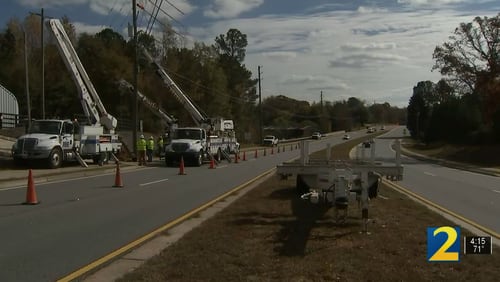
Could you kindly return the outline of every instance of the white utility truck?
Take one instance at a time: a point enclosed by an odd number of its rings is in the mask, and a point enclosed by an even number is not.
[[[39,160],[44,160],[50,168],[60,167],[64,161],[79,161],[82,166],[88,166],[83,159],[90,159],[101,165],[121,149],[119,138],[115,131],[117,120],[107,112],[87,74],[60,21],[56,19],[52,19],[47,22],[48,26],[56,40],[57,46],[63,60],[77,86],[81,103],[89,125],[80,125],[71,120],[50,119],[32,121],[27,133],[17,139],[12,148],[12,156],[16,162]]]
[[[209,118],[200,110],[188,96],[184,94],[181,90],[170,77],[159,63],[155,61],[151,55],[145,50],[142,50],[144,54],[154,67],[157,73],[162,79],[165,85],[169,88],[176,99],[181,103],[191,116],[196,124],[196,127],[180,127],[175,129],[172,134],[170,142],[165,148],[165,157],[166,165],[169,166],[183,158],[184,161],[192,163],[197,166],[201,166],[203,162],[213,159],[218,162],[224,159],[231,161],[230,154],[239,152],[239,144],[235,136],[234,124],[232,120],[227,120],[221,117]]]

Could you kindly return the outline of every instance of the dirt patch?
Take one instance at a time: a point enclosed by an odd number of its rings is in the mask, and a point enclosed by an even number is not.
[[[368,228],[370,235],[361,233],[361,212],[355,204],[350,204],[348,220],[345,224],[335,224],[333,210],[298,199],[294,180],[280,180],[276,176],[260,185],[194,230],[136,270],[118,281],[354,281],[493,281],[500,277],[500,256],[497,252],[486,256],[461,255],[461,263],[427,263],[426,258],[426,230],[427,226],[455,225],[427,208],[386,186],[380,187],[380,196],[370,202],[370,220]],[[332,154],[337,158],[347,158],[350,148],[360,140],[352,140],[346,144],[334,147]],[[462,236],[471,235],[467,230],[462,229]],[[318,156],[325,155],[318,152]]]

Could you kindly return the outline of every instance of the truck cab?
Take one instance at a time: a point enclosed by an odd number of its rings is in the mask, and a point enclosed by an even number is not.
[[[57,120],[33,120],[31,126],[26,134],[18,138],[12,147],[12,156],[15,162],[20,162],[31,159],[40,160],[46,160],[49,167],[54,168],[60,167],[63,161],[69,159],[73,158],[74,152],[73,148],[75,141],[74,136],[75,130],[73,122],[69,120]]]
[[[178,128],[173,131],[170,144],[165,147],[165,159],[167,166],[169,166],[176,162],[180,161],[182,156],[184,161],[193,163],[198,166],[202,165],[204,152],[206,152],[207,142],[207,134],[204,129],[196,127],[186,127],[184,128]]]

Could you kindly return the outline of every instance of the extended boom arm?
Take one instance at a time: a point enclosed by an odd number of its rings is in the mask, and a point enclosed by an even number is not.
[[[117,125],[117,119],[107,112],[87,74],[62,24],[58,19],[49,19],[48,25],[56,40],[58,49],[65,64],[71,73],[72,77],[75,82],[80,93],[80,100],[84,111],[90,123],[94,125],[99,124],[103,125],[103,127],[113,133]]]
[[[138,97],[142,104],[149,108],[153,113],[163,120],[171,127],[176,127],[177,121],[177,120],[169,115],[165,112],[163,110],[160,106],[149,99],[144,95],[138,91]],[[119,84],[120,88],[126,89],[132,94],[134,93],[134,89],[132,85],[124,79],[120,79]]]
[[[205,126],[209,124],[209,120],[194,104],[187,95],[185,95],[182,91],[175,83],[165,71],[161,65],[155,61],[151,55],[146,51],[148,50],[143,49],[143,53],[147,58],[155,67],[158,74],[162,79],[164,83],[171,91],[176,98],[185,108],[189,113],[198,126]]]

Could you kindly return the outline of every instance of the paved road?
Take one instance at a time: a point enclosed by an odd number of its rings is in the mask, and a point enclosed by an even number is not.
[[[500,234],[500,178],[493,176],[451,168],[417,160],[407,157],[403,157],[402,162],[404,166],[404,179],[399,184],[411,191],[457,214],[474,221]],[[376,155],[382,157],[378,160],[383,160],[390,156],[393,157],[394,153],[390,146],[394,139],[389,139],[377,138]],[[403,128],[401,127],[380,137],[403,137]]]
[[[285,152],[270,154],[269,148],[265,157],[260,150],[258,159],[253,159],[253,151],[247,154],[248,160],[244,162],[225,164],[214,170],[207,167],[186,167],[186,175],[178,175],[179,168],[159,166],[126,171],[121,174],[125,188],[113,188],[115,174],[111,173],[40,184],[36,185],[36,192],[41,204],[32,206],[20,205],[26,194],[26,185],[15,187],[4,187],[0,189],[0,281],[52,281],[68,274],[146,234],[199,206],[287,160],[297,157],[300,151],[296,149],[292,151],[288,145]],[[341,135],[312,142],[311,151],[324,149],[327,142],[334,144],[342,142]]]

